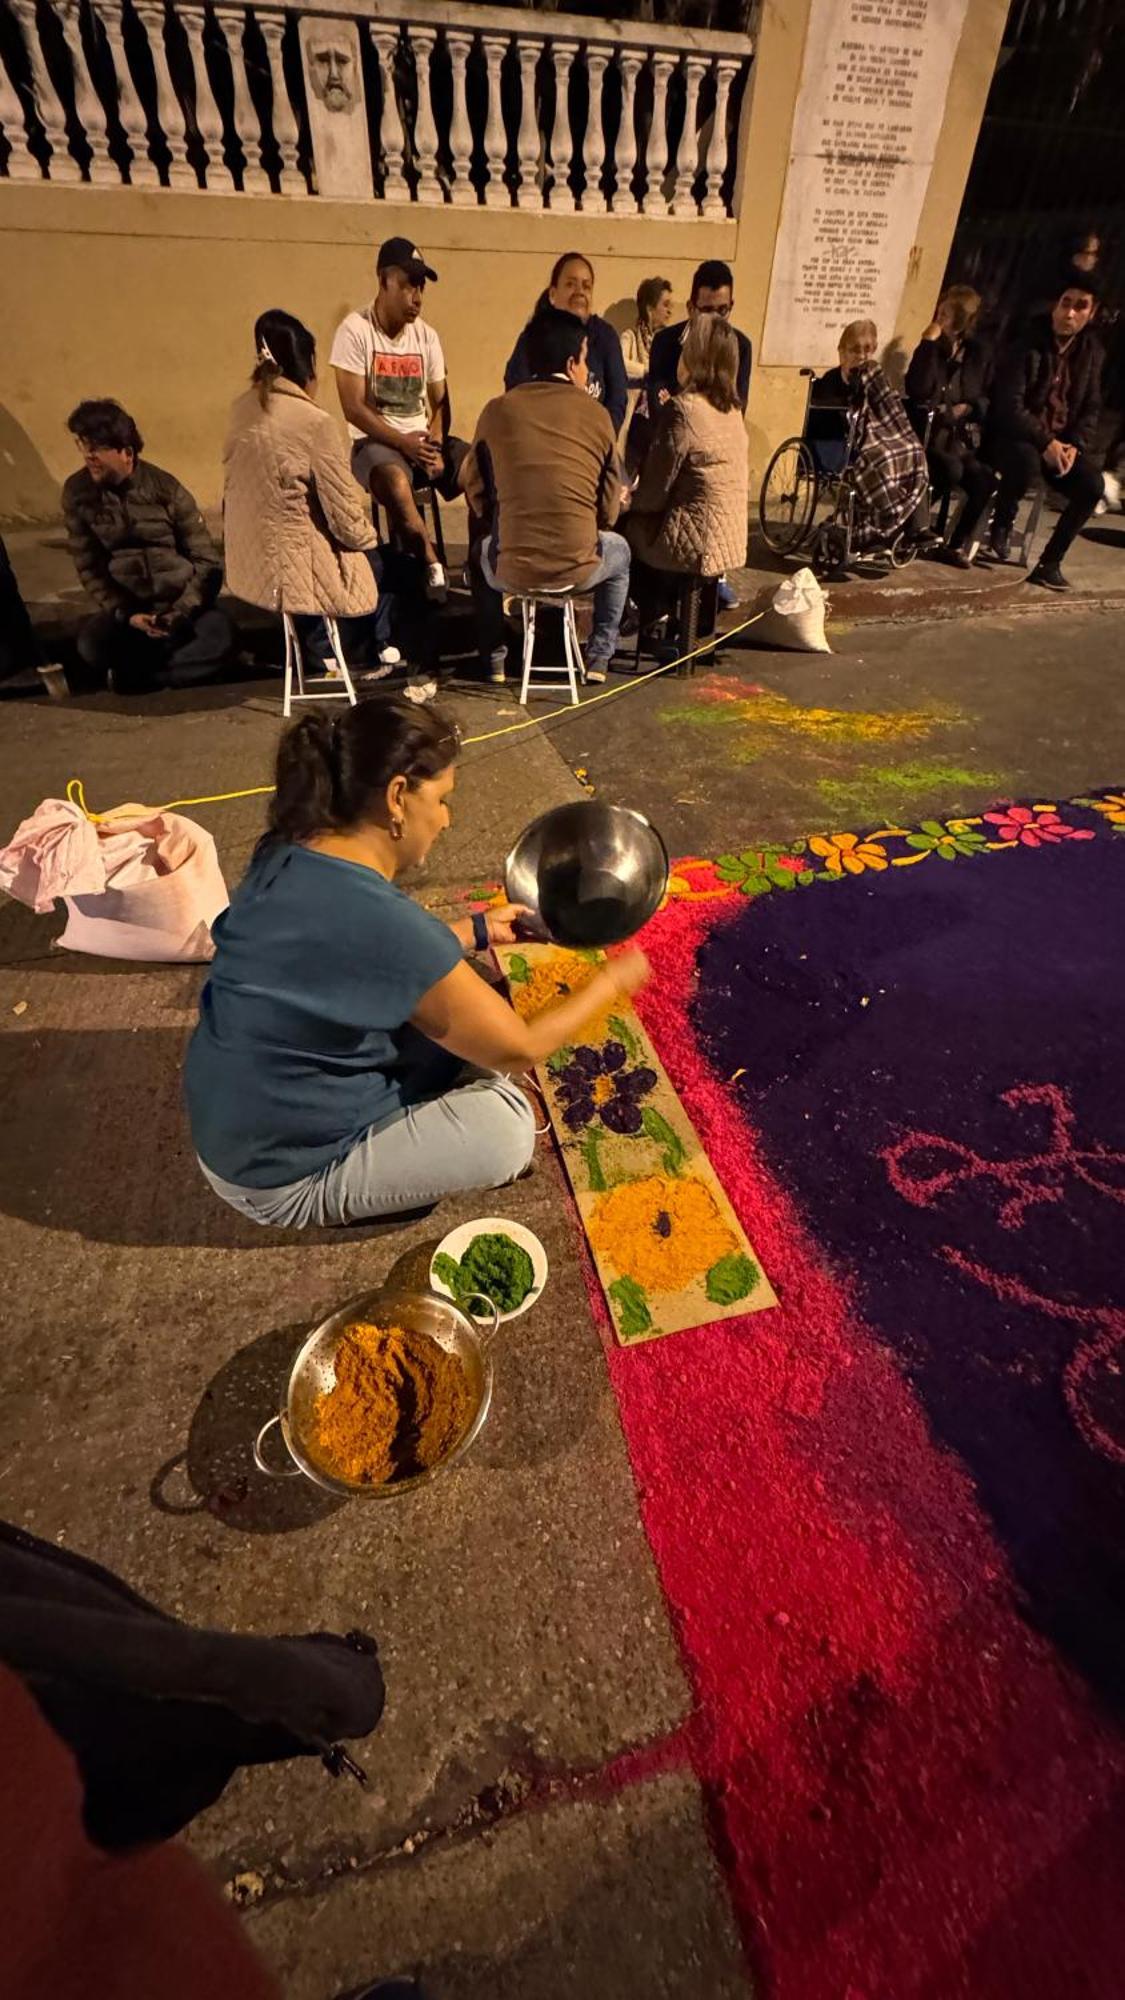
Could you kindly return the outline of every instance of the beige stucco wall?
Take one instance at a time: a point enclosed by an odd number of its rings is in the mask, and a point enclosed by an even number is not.
[[[284,305],[312,326],[325,361],[338,318],[372,294],[374,248],[387,234],[412,232],[441,274],[426,307],[445,344],[458,432],[471,432],[477,411],[500,386],[504,362],[557,254],[573,245],[596,263],[596,307],[622,325],[639,279],[660,272],[684,298],[693,266],[707,256],[725,256],[736,270],[736,318],[760,347],[810,0],[764,0],[753,77],[743,113],[735,224],[576,216],[81,187],[0,185],[0,321],[5,333],[5,370],[0,386],[0,519],[49,519],[56,514],[58,485],[77,461],[64,425],[67,412],[82,396],[112,394],[132,408],[152,457],[183,476],[205,506],[218,502],[226,411],[252,366],[252,321],[267,306]],[[1007,9],[1007,0],[971,0],[953,71],[937,156],[908,267],[897,328],[880,331],[907,353],[929,317],[946,260]],[[797,369],[755,367],[748,418],[753,492],[776,443],[800,422],[804,388]]]

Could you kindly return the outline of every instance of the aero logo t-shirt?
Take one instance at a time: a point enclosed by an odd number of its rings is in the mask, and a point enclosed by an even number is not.
[[[382,331],[371,310],[349,313],[336,332],[330,356],[332,365],[361,376],[366,384],[366,400],[383,421],[406,434],[424,429],[429,419],[428,384],[445,381],[445,363],[440,341],[434,329],[421,319],[407,325],[393,340]],[[349,424],[350,435],[356,440],[365,434]]]

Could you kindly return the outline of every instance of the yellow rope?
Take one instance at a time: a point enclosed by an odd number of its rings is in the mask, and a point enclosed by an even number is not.
[[[569,703],[545,714],[532,716],[498,729],[462,739],[462,747],[494,741],[555,720],[583,714],[588,707],[631,691],[648,681],[695,661],[720,643],[747,630],[765,614],[759,612],[738,625],[713,635],[692,651],[577,704]],[[274,785],[263,785],[224,793],[171,800],[159,806],[143,808],[147,812],[168,811],[267,795],[273,792]],[[68,782],[66,792],[68,801],[77,806],[91,822],[96,823],[110,816],[93,812],[87,807],[82,779],[73,776]]]

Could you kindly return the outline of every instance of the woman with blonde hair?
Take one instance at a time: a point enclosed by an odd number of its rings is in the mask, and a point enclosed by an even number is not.
[[[972,333],[981,305],[980,295],[969,285],[953,285],[943,293],[930,324],[925,328],[906,374],[906,395],[918,408],[920,420],[933,411],[926,453],[933,495],[938,501],[960,488],[967,498],[960,518],[973,525],[980,519],[994,483],[994,473],[978,456],[990,389],[991,355]],[[972,559],[957,527],[950,538],[947,555],[956,566],[969,568]]]
[[[664,407],[631,504],[626,530],[634,555],[634,576],[638,599],[667,597],[667,578],[686,574],[714,580],[746,561],[748,522],[748,445],[737,383],[740,350],[734,330],[718,315],[699,313],[690,320],[682,347],[678,371],[679,391]]]
[[[352,477],[344,444],[335,421],[316,404],[316,346],[312,333],[291,314],[275,308],[261,315],[254,325],[255,363],[250,387],[233,405],[224,452],[224,558],[228,588],[248,602],[278,613],[289,612],[318,663],[330,658],[324,623],[326,619],[371,618],[382,672],[389,672],[401,656],[384,644],[391,602],[379,596],[381,568],[376,535]]]

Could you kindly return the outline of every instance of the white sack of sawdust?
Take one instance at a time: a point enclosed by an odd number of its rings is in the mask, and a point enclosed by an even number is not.
[[[811,569],[804,566],[780,584],[763,614],[747,635],[752,643],[761,647],[829,653],[831,649],[825,635],[826,595]]]

